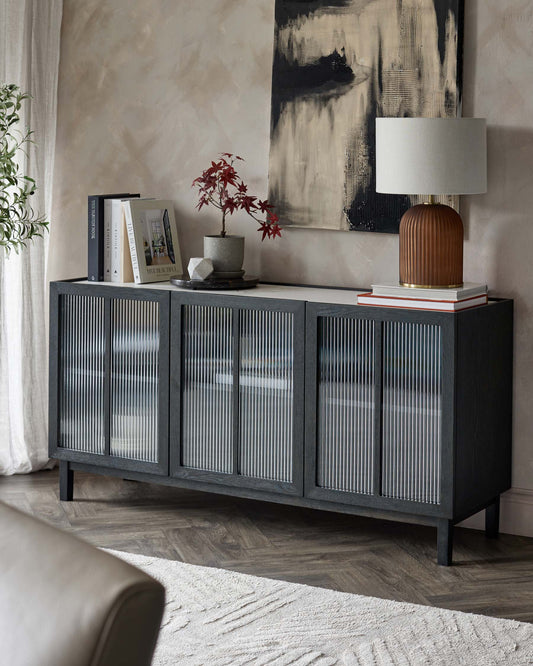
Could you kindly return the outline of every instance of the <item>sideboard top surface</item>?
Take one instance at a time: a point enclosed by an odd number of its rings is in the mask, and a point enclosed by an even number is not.
[[[82,285],[90,285],[107,288],[148,289],[152,290],[181,292],[189,294],[207,294],[212,296],[221,295],[235,297],[292,300],[314,303],[362,307],[367,308],[371,306],[358,306],[357,299],[358,294],[365,293],[370,289],[352,289],[325,287],[321,287],[260,283],[255,288],[239,290],[192,290],[179,288],[168,282],[161,282],[141,284],[128,283],[99,282],[84,280],[67,281]],[[489,298],[489,305],[497,301]]]
[[[159,290],[168,291],[174,291],[192,294],[200,293],[214,296],[219,295],[250,297],[272,299],[283,299],[322,303],[327,303],[343,305],[357,305],[357,294],[366,293],[364,289],[353,290],[329,288],[297,286],[259,283],[256,288],[240,290],[197,290],[181,289],[168,282],[148,283],[144,284],[126,283],[98,282],[79,280],[76,284],[88,284],[96,286]]]

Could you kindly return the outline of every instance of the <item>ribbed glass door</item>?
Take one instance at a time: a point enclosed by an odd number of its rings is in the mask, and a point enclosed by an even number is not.
[[[81,296],[74,294],[65,294],[60,297],[59,362],[60,371],[59,384],[59,422],[58,447],[69,450],[100,455],[105,453],[105,404],[104,397],[105,375],[105,346],[104,299],[100,297]]]
[[[168,369],[163,366],[162,359],[168,356],[168,338],[169,296],[163,293],[146,296],[141,293],[134,298],[123,296],[118,288],[69,285],[67,293],[58,293],[57,304],[59,319],[56,340],[58,356],[57,391],[58,429],[52,435],[52,453],[56,436],[56,449],[64,454],[57,457],[74,461],[91,462],[91,456],[98,456],[98,464],[124,469],[130,469],[160,474],[168,472],[168,429],[166,418],[161,418],[162,408],[168,398]]]
[[[175,294],[172,306],[173,337],[179,334],[179,344],[174,340],[171,356],[172,373],[180,377],[172,394],[170,415],[172,473],[176,476],[237,486],[298,494],[302,493],[303,407],[303,368],[304,348],[295,349],[295,332],[298,325],[303,336],[304,303],[285,303],[269,308],[244,306],[249,299],[220,296],[207,304],[202,296]]]
[[[316,485],[320,488],[354,493],[371,494],[373,489],[374,441],[375,437],[374,408],[374,326],[374,321],[344,317],[321,317],[319,321],[318,338],[318,371],[316,463]]]
[[[242,476],[286,482],[293,482],[293,410],[294,330],[292,313],[254,310],[240,312],[240,352],[239,383],[240,401],[239,472]]]
[[[181,463],[184,468],[230,474],[233,470],[233,312],[230,308],[186,304],[183,308],[182,321],[182,347],[183,369],[182,398],[182,428]]]
[[[432,504],[440,504],[442,393],[441,364],[441,327],[437,325],[393,321],[383,323],[383,393],[382,494],[387,497]]]
[[[153,301],[118,299],[112,299],[111,304],[111,372],[110,385],[111,407],[110,430],[110,455],[122,458],[150,462],[158,462],[159,400],[159,354],[160,342],[159,319],[159,303]]]
[[[429,313],[427,323],[418,321],[421,315],[412,316],[407,310],[398,316],[387,309],[373,308],[375,315],[360,307],[341,306],[337,315],[329,306],[309,304],[307,317],[308,341],[307,404],[306,495],[314,499],[383,508],[392,506],[409,511],[409,501],[427,505],[427,513],[435,515],[441,505],[441,471],[443,464],[443,390],[442,367],[443,341],[447,323],[442,323],[440,314]],[[316,420],[310,409],[316,403]]]

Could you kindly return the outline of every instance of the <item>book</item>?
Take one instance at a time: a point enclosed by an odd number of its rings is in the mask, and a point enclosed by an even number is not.
[[[471,283],[466,282],[463,287],[455,288],[426,288],[406,287],[397,283],[388,283],[376,285],[372,284],[372,294],[376,296],[386,296],[412,298],[420,298],[430,300],[461,301],[473,297],[486,294],[488,290],[486,284]]]
[[[172,276],[183,272],[180,255],[173,205],[172,201],[168,200],[144,199],[130,199],[123,202],[123,206],[129,243],[134,279],[136,283],[147,283],[167,280]]]
[[[104,281],[118,281],[116,280],[112,280],[112,257],[113,235],[113,231],[112,227],[113,223],[113,206],[117,201],[121,201],[121,199],[105,199],[104,202]],[[128,197],[138,198],[141,194],[129,194]],[[133,277],[130,279],[120,281],[128,282],[133,281]],[[128,256],[129,254],[129,247],[128,249]]]
[[[110,281],[121,283],[134,282],[134,278],[130,251],[123,205],[124,199],[115,199],[106,201],[106,205],[110,207],[111,249],[110,255]],[[137,198],[140,195],[132,195]]]
[[[442,300],[415,298],[404,298],[376,295],[370,292],[358,295],[358,305],[365,305],[382,307],[403,308],[449,312],[455,312],[475,307],[486,304],[488,300],[487,294],[483,294],[458,301],[452,300]]]
[[[129,196],[129,193],[121,193],[117,194],[88,195],[88,280],[95,281],[104,281],[104,256],[105,252],[104,235],[104,203],[106,199],[121,198]]]
[[[103,234],[104,240],[104,281],[111,281],[111,217],[110,206],[113,199],[104,199],[104,230]]]

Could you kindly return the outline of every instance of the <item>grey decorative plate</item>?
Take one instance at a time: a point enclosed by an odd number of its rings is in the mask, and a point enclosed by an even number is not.
[[[245,272],[243,269],[238,271],[228,272],[224,272],[216,271],[210,275],[208,279],[229,279],[242,278]]]
[[[232,290],[247,289],[255,287],[259,282],[259,278],[254,276],[246,276],[235,278],[229,278],[211,277],[204,280],[193,280],[184,274],[180,276],[174,276],[170,278],[170,282],[177,287],[194,290]]]

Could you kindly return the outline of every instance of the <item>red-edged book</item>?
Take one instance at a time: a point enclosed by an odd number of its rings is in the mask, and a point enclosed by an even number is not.
[[[457,301],[453,300],[435,300],[419,298],[407,298],[375,295],[370,292],[358,295],[358,304],[362,305],[383,307],[402,308],[448,312],[454,312],[472,308],[477,306],[484,305],[488,302],[488,295],[484,294]]]

